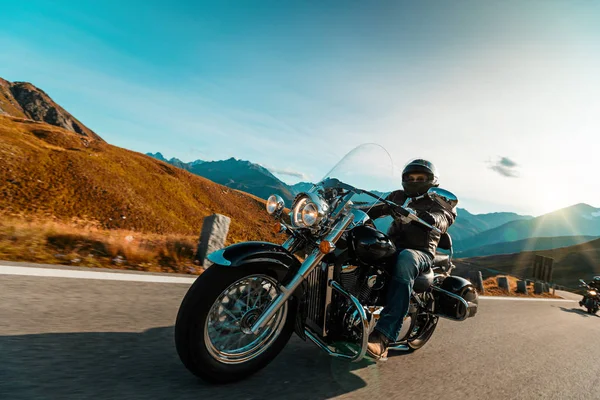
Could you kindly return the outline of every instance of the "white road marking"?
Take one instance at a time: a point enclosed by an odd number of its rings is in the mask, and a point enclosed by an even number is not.
[[[190,277],[170,276],[139,273],[134,273],[106,272],[49,268],[24,267],[16,266],[0,265],[0,275],[36,276],[41,277],[88,279],[121,281],[159,283],[171,283],[192,284],[198,276]],[[577,300],[561,299],[535,298],[517,297],[481,296],[478,299],[491,300],[528,301],[578,302]]]
[[[25,267],[0,265],[0,275],[10,275],[29,276],[46,277],[65,278],[88,279],[122,281],[139,282],[162,283],[181,283],[190,284],[194,282],[197,277],[182,277],[134,273],[104,272],[94,271],[71,270],[48,268]]]
[[[577,302],[577,300],[563,299],[544,298],[526,297],[515,297],[493,296],[480,296],[479,299],[492,300],[497,300],[520,301],[543,301],[566,302]]]

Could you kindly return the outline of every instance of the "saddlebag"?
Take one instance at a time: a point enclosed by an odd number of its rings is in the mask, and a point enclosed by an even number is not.
[[[434,313],[442,317],[454,320],[461,321],[474,316],[477,312],[478,304],[478,294],[471,282],[463,278],[455,276],[448,276],[441,284],[432,286],[435,303]]]

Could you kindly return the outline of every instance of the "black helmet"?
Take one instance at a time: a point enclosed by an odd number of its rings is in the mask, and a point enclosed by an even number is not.
[[[422,159],[415,159],[406,164],[402,173],[402,185],[407,196],[414,197],[425,194],[430,188],[439,186],[437,170],[432,162]],[[423,173],[427,174],[428,180],[424,182],[411,182],[407,181],[407,175],[411,173]]]
[[[599,282],[600,280],[600,276],[595,276],[593,279],[594,281]]]

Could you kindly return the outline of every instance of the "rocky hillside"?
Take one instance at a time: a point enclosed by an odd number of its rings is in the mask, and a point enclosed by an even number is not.
[[[0,214],[30,218],[89,221],[103,229],[118,228],[148,233],[198,235],[204,217],[213,213],[220,213],[233,218],[229,236],[230,241],[249,240],[278,240],[271,231],[272,221],[265,211],[263,202],[142,154],[110,145],[101,140],[86,140],[81,134],[45,123],[29,121],[14,117],[0,116]]]
[[[44,91],[29,83],[25,82],[10,82],[0,78],[0,115],[16,117],[45,123],[62,128],[90,140],[102,141],[101,137],[88,128],[59,105],[54,102]]]

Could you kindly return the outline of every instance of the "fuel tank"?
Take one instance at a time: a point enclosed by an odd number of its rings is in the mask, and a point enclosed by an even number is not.
[[[390,238],[385,234],[372,227],[363,225],[355,228],[350,231],[348,237],[348,244],[351,255],[352,254],[361,261],[365,263],[375,263],[390,257],[396,253],[396,248]]]

